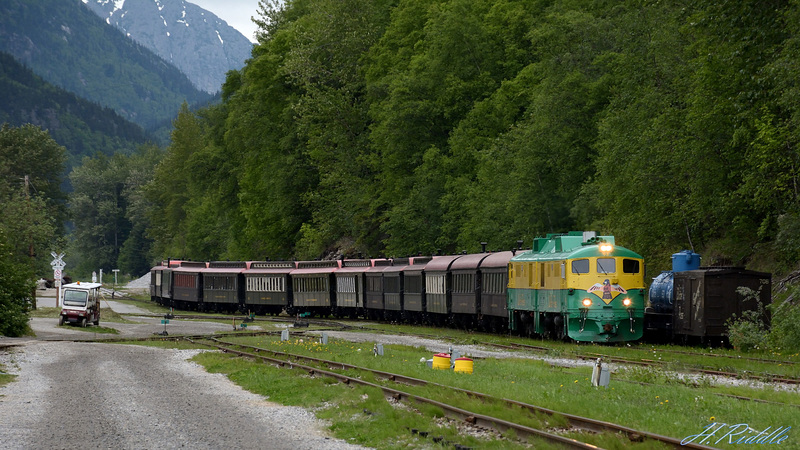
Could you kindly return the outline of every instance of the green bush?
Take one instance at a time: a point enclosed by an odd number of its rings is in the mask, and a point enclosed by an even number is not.
[[[0,311],[4,312],[0,316],[0,335],[15,337],[25,334],[28,330],[28,320],[29,296],[34,287],[33,281],[28,267],[14,262],[12,254],[7,244],[4,234],[0,231]]]
[[[794,287],[788,297],[771,305],[772,319],[772,328],[769,334],[767,342],[770,350],[782,353],[792,353],[800,351],[800,307],[794,299],[795,295],[800,291],[800,287]]]
[[[737,292],[743,296],[742,301],[755,300],[758,306],[757,310],[750,310],[744,311],[740,317],[734,316],[727,322],[729,340],[732,346],[743,351],[762,350],[766,349],[769,332],[765,319],[766,319],[765,309],[758,292],[746,287],[738,287]]]

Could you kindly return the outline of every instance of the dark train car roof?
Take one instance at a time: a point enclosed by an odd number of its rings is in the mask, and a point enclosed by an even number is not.
[[[385,259],[383,260],[376,260],[373,267],[369,268],[366,272],[367,274],[382,273],[386,269],[392,266],[393,262],[390,260]]]
[[[189,261],[182,261],[180,267],[173,269],[174,272],[189,273],[200,273],[203,269],[207,268],[207,264],[205,262]]]
[[[477,270],[479,266],[484,259],[490,255],[489,253],[482,253],[478,254],[471,254],[463,255],[459,258],[453,262],[450,268],[452,270]]]
[[[301,261],[297,262],[297,268],[291,272],[291,275],[315,274],[332,273],[340,269],[341,261],[337,260],[328,260],[326,261]]]
[[[247,263],[238,261],[217,261],[208,263],[208,268],[201,270],[205,274],[223,274],[227,273],[231,274],[235,274],[243,272],[247,267]]]
[[[410,267],[411,260],[408,258],[394,258],[391,266],[385,268],[384,273],[398,273],[403,271]]]
[[[463,255],[448,255],[446,256],[435,256],[425,267],[425,272],[438,271],[447,271],[450,267],[453,262]]]
[[[434,257],[428,256],[420,256],[416,257],[411,257],[411,265],[405,269],[405,272],[420,272],[424,270],[433,258]]]
[[[342,261],[342,265],[341,269],[337,270],[336,274],[343,274],[362,273],[366,272],[374,267],[375,263],[379,261],[387,261],[382,259],[364,260],[363,259],[357,260],[348,260],[346,259]]]
[[[244,272],[245,275],[267,274],[288,274],[296,268],[296,263],[292,261],[254,261],[248,263],[248,267]]]
[[[511,259],[514,255],[514,252],[510,251],[505,251],[491,254],[480,263],[480,268],[503,268],[507,267]]]

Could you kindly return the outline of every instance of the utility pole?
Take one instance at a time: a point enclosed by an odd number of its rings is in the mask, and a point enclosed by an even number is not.
[[[32,231],[29,231],[28,235],[29,241],[29,254],[31,263],[31,267],[34,274],[35,274],[35,254],[34,250],[33,241]],[[29,176],[25,174],[24,179],[24,189],[28,210],[30,212],[30,198],[29,187],[30,183]],[[35,284],[31,292],[31,305],[33,310],[37,309],[36,288]]]

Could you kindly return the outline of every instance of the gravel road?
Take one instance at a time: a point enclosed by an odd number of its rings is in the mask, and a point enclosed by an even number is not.
[[[8,370],[19,375],[16,381],[0,389],[0,449],[109,448],[124,449],[177,448],[217,449],[221,448],[262,449],[343,449],[360,448],[326,436],[321,422],[304,409],[273,404],[236,386],[224,376],[205,372],[203,368],[186,360],[198,351],[174,350],[108,344],[30,341],[22,348],[10,353],[0,353],[0,361]]]

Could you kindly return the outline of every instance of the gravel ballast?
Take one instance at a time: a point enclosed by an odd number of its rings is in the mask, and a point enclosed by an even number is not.
[[[196,351],[90,343],[60,342],[30,342],[10,353],[0,353],[0,363],[11,373],[18,374],[18,379],[0,389],[0,449],[75,448],[108,448],[131,449],[154,448],[188,448],[350,449],[361,448],[326,436],[323,424],[305,409],[272,404],[262,397],[245,391],[220,374],[210,374],[197,364],[187,361]]]

